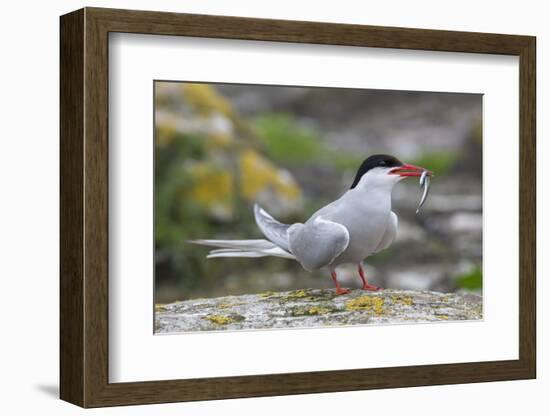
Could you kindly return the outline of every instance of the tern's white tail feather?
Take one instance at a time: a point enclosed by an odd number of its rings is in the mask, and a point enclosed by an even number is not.
[[[255,203],[254,208],[254,214],[256,223],[266,238],[272,242],[277,246],[288,252],[290,251],[288,238],[288,234],[287,232],[290,226],[289,224],[283,224],[275,219],[267,212]]]
[[[216,247],[221,247],[221,249],[212,250],[207,256],[207,258],[228,257],[256,257],[273,256],[294,259],[295,257],[290,253],[282,249],[270,241],[263,239],[239,240],[189,240],[190,243]]]

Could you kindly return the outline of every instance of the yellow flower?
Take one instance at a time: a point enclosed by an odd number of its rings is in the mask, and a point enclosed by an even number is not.
[[[232,210],[233,176],[230,171],[225,170],[212,166],[205,162],[192,166],[191,173],[194,179],[194,185],[190,192],[190,197],[196,202],[209,209],[212,214],[221,218],[226,218],[231,216]]]
[[[290,175],[284,171],[279,170],[271,163],[254,150],[250,149],[241,151],[239,163],[241,176],[241,193],[243,197],[251,201],[256,200],[258,194],[270,186],[281,196],[291,199],[296,199],[300,197],[300,190]]]
[[[227,115],[232,114],[232,108],[230,103],[211,86],[206,84],[188,84],[184,83],[182,86],[184,97],[199,114],[204,115],[209,115],[214,112],[218,112]]]

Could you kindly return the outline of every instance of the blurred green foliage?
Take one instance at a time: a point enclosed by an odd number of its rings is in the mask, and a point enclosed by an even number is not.
[[[458,287],[464,289],[473,291],[477,291],[482,289],[482,272],[481,268],[478,264],[469,272],[457,277],[456,279],[456,283]]]
[[[331,157],[331,161],[333,165],[337,170],[341,172],[345,171],[356,172],[358,167],[363,162],[365,158],[363,155],[359,156],[359,155],[353,153],[343,152],[333,152]]]
[[[188,196],[186,190],[192,189],[196,181],[191,172],[181,164],[181,160],[199,160],[205,156],[205,138],[198,135],[186,135],[171,131],[164,131],[157,129],[157,141],[169,139],[162,135],[169,135],[170,145],[156,147],[155,158],[155,231],[157,274],[162,274],[164,279],[171,279],[178,283],[179,290],[187,292],[195,285],[192,279],[178,279],[182,275],[195,274],[205,270],[202,262],[198,261],[199,255],[197,247],[191,247],[186,250],[181,250],[184,240],[208,232],[210,219],[205,211],[198,202]]]
[[[329,164],[339,171],[355,171],[364,159],[363,155],[358,156],[353,153],[341,151],[337,152],[327,147],[323,141],[320,134],[312,128],[307,127],[299,123],[294,116],[284,113],[268,113],[256,118],[254,125],[259,137],[265,146],[267,155],[276,162],[289,165],[296,165],[306,163],[318,163]]]
[[[321,139],[320,134],[313,129],[300,124],[292,115],[284,113],[268,113],[256,118],[254,125],[259,137],[265,146],[266,153],[273,160],[279,163],[292,165],[311,162],[330,164],[339,171],[355,171],[364,159],[363,155],[359,156],[350,152],[335,152],[327,147]],[[459,159],[459,155],[455,152],[445,151],[426,152],[412,161],[412,163],[426,168],[434,172],[438,175],[446,175],[451,171]]]
[[[439,151],[437,152],[427,152],[412,161],[412,165],[413,164],[420,166],[432,171],[437,175],[445,175],[449,173],[453,168],[458,159],[458,155],[454,152],[449,152]]]
[[[277,162],[298,164],[304,162],[317,160],[325,155],[326,149],[313,130],[297,123],[291,115],[282,113],[277,114],[266,114],[257,118],[255,123],[259,136],[266,148],[267,155],[273,160]]]

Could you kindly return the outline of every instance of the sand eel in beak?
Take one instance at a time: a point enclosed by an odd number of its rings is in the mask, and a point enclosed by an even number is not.
[[[338,265],[350,263],[357,265],[358,273],[364,290],[374,291],[380,289],[368,283],[364,274],[363,263],[365,259],[389,247],[396,237],[398,222],[397,216],[391,209],[391,194],[394,187],[398,182],[408,177],[418,177],[424,192],[416,213],[425,202],[428,193],[432,172],[420,167],[400,162],[397,158],[389,155],[373,155],[366,159],[361,165],[349,190],[338,199],[318,210],[305,223],[284,224],[276,220],[266,211],[257,205],[253,206],[256,223],[266,238],[249,240],[193,240],[189,242],[220,248],[211,251],[206,258],[229,257],[256,257],[273,256],[294,259],[300,263],[305,270],[314,271],[328,266],[338,294],[349,293],[349,289],[340,287],[337,277],[336,269]]]
[[[416,210],[416,214],[418,214],[420,209],[423,205],[427,198],[429,191],[431,180],[432,173],[426,170],[421,174],[419,182],[420,186],[420,187],[424,186],[424,188],[421,200]]]

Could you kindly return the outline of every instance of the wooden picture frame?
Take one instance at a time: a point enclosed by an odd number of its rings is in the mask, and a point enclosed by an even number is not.
[[[62,16],[60,21],[61,39],[60,61],[61,67],[61,144],[60,349],[60,395],[62,399],[83,407],[91,407],[327,392],[525,379],[536,377],[535,274],[536,231],[535,148],[535,37],[523,36],[322,23],[92,8],[86,8]],[[108,171],[108,35],[113,32],[321,44],[509,55],[518,56],[520,69],[520,140],[518,148],[520,155],[520,178],[519,359],[515,360],[348,370],[124,383],[109,383],[108,374]]]

